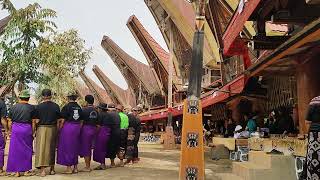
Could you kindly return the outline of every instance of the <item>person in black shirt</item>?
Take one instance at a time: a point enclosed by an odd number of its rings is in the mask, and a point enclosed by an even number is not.
[[[5,134],[9,131],[8,130],[7,125],[7,121],[6,117],[7,111],[6,105],[2,97],[0,99],[0,121],[1,119],[0,128],[0,176],[5,174],[3,169],[4,165],[4,159],[5,141],[5,135],[4,136],[2,133],[2,126],[5,130]]]
[[[128,163],[133,162],[134,146],[135,135],[136,127],[136,118],[131,111],[128,115],[129,121],[128,134],[127,138],[126,155],[126,160],[125,164],[130,164]]]
[[[96,163],[97,162],[101,164],[99,166],[94,169],[96,170],[102,170],[106,169],[105,161],[106,155],[109,149],[109,140],[110,140],[113,123],[113,117],[107,112],[108,110],[108,105],[103,103],[98,106],[99,110],[99,123],[98,130],[99,128],[95,141],[95,145],[93,155],[93,159]]]
[[[108,107],[109,114],[110,114],[112,118],[111,131],[111,138],[109,142],[108,147],[110,147],[108,151],[107,158],[110,158],[111,162],[111,167],[115,167],[115,161],[114,161],[117,155],[117,154],[120,150],[120,117],[118,112],[116,111],[115,106],[114,104],[109,104]]]
[[[138,144],[140,136],[141,127],[141,123],[139,117],[138,118],[139,108],[133,108],[131,113],[128,114],[129,120],[129,127],[128,131],[127,148],[126,157],[127,159],[126,164],[131,162],[132,160],[132,163],[136,163],[139,161],[138,154]]]
[[[42,92],[42,97],[43,101],[36,107],[36,117],[38,120],[37,125],[36,138],[36,142],[35,167],[41,169],[40,177],[46,176],[45,167],[51,167],[50,172],[51,175],[55,174],[54,166],[55,164],[56,136],[57,138],[57,122],[60,117],[60,107],[55,103],[51,101],[52,93],[50,89],[44,89]]]
[[[77,168],[80,143],[79,139],[80,139],[82,109],[81,108],[76,101],[78,96],[77,97],[77,93],[73,92],[68,95],[69,103],[64,106],[61,111],[61,115],[62,119],[58,124],[60,131],[58,147],[57,154],[57,164],[67,166],[66,174],[78,173],[78,168]],[[73,169],[71,168],[73,165]]]
[[[12,132],[10,142],[7,166],[7,173],[13,173],[18,178],[23,171],[26,177],[34,174],[30,171],[32,168],[33,139],[33,130],[36,129],[32,126],[33,124],[33,118],[35,114],[35,106],[28,104],[30,98],[30,94],[28,90],[22,90],[19,95],[20,101],[10,109],[9,117],[12,121],[11,132]]]
[[[98,117],[98,113],[96,109],[93,104],[94,104],[94,97],[91,95],[85,95],[85,100],[87,104],[82,110],[82,115],[83,125],[81,130],[80,139],[80,157],[84,157],[86,166],[82,171],[86,172],[90,172],[91,170],[90,166],[91,160],[93,142],[97,132]]]

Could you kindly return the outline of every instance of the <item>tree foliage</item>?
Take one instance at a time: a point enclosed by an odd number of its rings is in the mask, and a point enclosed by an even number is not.
[[[66,99],[65,99],[68,92],[76,90],[75,86],[76,86],[75,78],[76,78],[81,70],[83,70],[89,59],[92,50],[85,47],[85,41],[79,37],[78,31],[72,29],[62,33],[54,35],[53,37],[48,38],[40,44],[39,49],[40,56],[43,61],[42,64],[43,73],[45,78],[43,80],[39,89],[45,88],[49,88],[53,90],[56,94],[54,97],[56,101],[60,104],[65,103]]]
[[[50,88],[54,93],[54,99],[61,105],[67,102],[65,98],[67,93],[75,90],[76,83],[75,80],[81,70],[83,70],[91,54],[91,49],[86,48],[84,40],[81,39],[77,31],[72,29],[61,33],[56,32],[57,27],[53,20],[56,18],[56,13],[54,10],[42,8],[38,3],[31,4],[24,8],[17,10],[10,0],[0,0],[1,7],[9,12],[11,17],[9,22],[0,38],[0,44],[2,59],[0,59],[0,86],[9,83],[19,81],[19,85],[25,85],[31,82],[38,84],[37,95],[44,88]]]
[[[42,76],[42,74],[39,68],[41,66],[42,60],[40,59],[38,46],[43,41],[45,36],[55,33],[56,26],[52,19],[56,17],[56,12],[50,9],[42,8],[38,3],[31,4],[24,8],[16,10],[9,0],[0,0],[2,7],[10,13],[11,18],[3,33],[0,38],[0,45],[2,52],[2,59],[0,65],[1,70],[0,83],[3,84],[17,80],[22,84],[33,82],[39,82]]]

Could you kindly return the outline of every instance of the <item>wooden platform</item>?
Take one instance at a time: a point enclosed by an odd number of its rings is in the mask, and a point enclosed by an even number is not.
[[[252,138],[248,139],[249,143],[249,147],[251,150],[269,152],[273,149],[275,149],[282,152],[286,155],[302,156],[303,158],[306,154],[307,150],[307,140],[300,140],[296,138],[286,137],[288,138]]]

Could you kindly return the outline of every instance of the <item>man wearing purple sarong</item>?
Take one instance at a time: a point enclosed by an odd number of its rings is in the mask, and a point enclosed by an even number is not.
[[[80,143],[79,138],[80,140],[81,120],[82,110],[78,103],[76,102],[77,98],[77,93],[73,92],[68,95],[69,103],[64,106],[61,111],[61,115],[62,119],[59,123],[59,127],[60,131],[59,138],[57,154],[57,164],[64,165],[62,166],[67,166],[65,173],[66,174],[78,173],[78,167],[77,169]],[[73,170],[72,168],[73,165]]]
[[[82,109],[83,114],[82,118],[83,122],[83,125],[81,130],[80,141],[80,156],[84,158],[86,166],[82,171],[86,172],[90,172],[91,170],[90,163],[91,165],[91,159],[93,142],[95,137],[97,133],[98,115],[98,113],[95,107],[93,106],[94,102],[94,98],[92,95],[88,95],[84,97],[87,104],[87,106]]]
[[[5,131],[5,135],[8,131],[7,124],[6,113],[7,115],[7,109],[3,98],[1,96],[0,101],[0,121],[1,119],[0,127],[0,131],[2,130],[2,126],[3,127]],[[5,173],[3,169],[4,165],[4,158],[5,142],[5,138],[4,133],[3,135],[1,131],[0,133],[0,176],[3,176]]]
[[[35,175],[31,172],[32,166],[33,140],[33,133],[34,129],[32,120],[35,114],[35,107],[27,103],[30,98],[30,94],[28,90],[24,90],[19,94],[20,102],[13,106],[10,111],[9,117],[12,121],[12,126],[10,144],[8,157],[7,168],[7,172],[14,176],[19,177],[23,172],[25,176]]]
[[[99,110],[99,120],[98,133],[96,137],[95,146],[93,154],[93,160],[96,162],[100,163],[100,166],[96,167],[95,170],[102,170],[106,169],[105,160],[108,150],[110,150],[108,146],[111,135],[111,129],[113,122],[112,116],[107,112],[108,108],[107,104],[101,104],[98,106]]]

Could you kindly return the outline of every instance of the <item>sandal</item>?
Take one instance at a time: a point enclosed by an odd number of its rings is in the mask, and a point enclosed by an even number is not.
[[[57,173],[53,170],[51,170],[49,174],[50,175],[55,175]]]
[[[23,175],[27,177],[32,176],[36,175],[35,174],[35,173],[31,171],[28,171],[23,174]]]
[[[6,176],[6,172],[2,170],[1,172],[0,170],[0,176]]]
[[[107,168],[100,165],[100,166],[97,167],[93,169],[95,170],[106,170]]]

